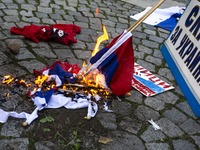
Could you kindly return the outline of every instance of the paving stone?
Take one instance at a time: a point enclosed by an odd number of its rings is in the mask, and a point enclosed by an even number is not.
[[[175,104],[176,102],[179,98],[179,97],[172,93],[173,92],[167,91],[162,93],[161,93],[157,95],[155,95],[155,99],[156,98],[159,100],[163,101],[163,102],[171,104]]]
[[[188,141],[180,139],[176,140],[173,140],[172,142],[173,144],[174,150],[196,150],[195,145],[191,143]]]
[[[175,91],[177,93],[183,96],[184,96],[184,95],[181,90],[179,86],[176,86]]]
[[[25,16],[33,16],[33,14],[31,10],[28,11],[28,12],[24,10],[22,10],[21,12],[20,10],[20,15]]]
[[[85,35],[81,33],[81,34],[76,36],[76,39],[84,42],[93,42],[90,36],[89,35]]]
[[[117,128],[116,122],[116,118],[114,114],[112,113],[97,113],[96,118],[97,116],[97,118],[101,123],[101,124],[104,128],[112,130],[116,130]]]
[[[48,15],[52,18],[50,19],[58,20],[62,20],[62,17],[58,14],[50,14]]]
[[[12,61],[12,60],[8,57],[2,52],[0,52],[0,65],[8,64],[8,63]]]
[[[7,4],[8,3],[13,3],[13,1],[11,0],[1,0],[2,2]]]
[[[2,3],[0,3],[0,9],[5,9],[7,7]]]
[[[182,113],[176,109],[174,108],[170,109],[172,110],[166,110],[163,114],[163,115],[173,122],[176,123],[181,123],[187,120],[187,116],[186,116]]]
[[[128,93],[132,94],[130,95],[131,96],[124,98],[132,102],[137,102],[135,103],[141,104],[143,101],[142,97],[144,96],[138,91],[136,90],[132,90]]]
[[[3,76],[10,74],[12,77],[19,77],[26,74],[26,72],[18,66],[11,64],[8,65],[0,66],[0,75]]]
[[[154,64],[158,66],[161,66],[162,64],[162,59],[153,57],[153,56],[148,55],[145,59],[145,60]]]
[[[5,16],[4,19],[5,20],[8,22],[14,22],[12,21],[16,22],[19,22],[20,20],[18,16]]]
[[[187,120],[178,127],[182,128],[186,133],[190,134],[193,134],[200,133],[200,125],[193,120],[193,119],[190,118]]]
[[[9,118],[6,123],[2,126],[1,132],[1,136],[6,136],[19,137],[23,135],[33,129],[34,125],[34,123],[31,124],[25,128],[22,126],[22,122],[23,123],[25,119],[13,118]]]
[[[3,92],[1,91],[2,96],[4,93],[8,93],[12,96],[8,98],[3,97],[5,98],[3,99],[7,99],[7,101],[3,103],[2,104],[1,110],[2,109],[6,111],[14,111],[17,105],[18,101],[22,101],[22,99],[18,94],[14,94],[14,96],[11,91],[5,91]]]
[[[181,110],[187,114],[195,119],[197,119],[197,118],[194,113],[190,106],[189,105],[187,101],[183,102],[182,102],[176,105],[176,107],[180,108]]]
[[[44,7],[38,6],[37,8],[39,12],[46,13],[48,13],[46,14],[52,13],[52,8]]]
[[[52,58],[56,58],[57,56],[50,50],[52,49],[46,48],[34,48],[33,51],[40,57],[45,58],[43,57]]]
[[[156,35],[156,31],[151,30],[147,29],[144,29],[144,32],[147,34],[152,35]]]
[[[143,59],[144,57],[145,52],[144,54],[144,52],[140,52],[134,51],[134,58],[135,58]]]
[[[18,4],[22,4],[26,2],[23,0],[15,0]]]
[[[85,11],[81,12],[85,15],[83,16],[90,17],[94,17],[93,13],[87,12],[83,12]]]
[[[36,23],[40,23],[40,19],[35,17],[28,17],[22,16],[22,20],[23,20],[27,22],[31,22],[29,23],[33,22]]]
[[[147,46],[139,45],[138,48],[138,50],[145,53],[150,54],[152,53],[152,49],[145,47]]]
[[[3,51],[1,52],[6,51],[8,50],[8,49],[5,42],[4,41],[0,41],[0,48],[1,46],[0,51]]]
[[[59,14],[64,15],[66,14],[64,10],[58,9],[53,10],[55,11],[55,14]]]
[[[16,55],[14,55],[15,58],[19,60],[30,58],[35,58],[35,56],[25,48],[20,48],[19,53]]]
[[[137,136],[130,134],[126,133],[128,132],[118,131],[114,131],[109,134],[108,138],[110,138],[114,141],[112,142],[110,142],[105,145],[102,145],[102,146],[101,150],[112,150],[110,149],[117,150],[145,150],[145,147],[142,142]]]
[[[34,5],[30,4],[21,4],[21,9],[30,10],[36,10],[36,7]]]
[[[131,107],[132,107],[130,103],[119,101],[116,99],[113,101],[112,102],[112,108],[113,112],[119,115],[122,115],[131,113]]]
[[[120,127],[125,130],[129,132],[130,133],[137,134],[138,132],[141,128],[142,124],[140,122],[129,117],[126,117],[122,118],[121,122],[119,124]]]
[[[13,9],[3,9],[3,10],[6,15],[10,15],[14,16],[18,15],[18,11]]]
[[[65,18],[65,20],[68,20],[68,21],[75,21],[74,17],[69,15],[63,15],[64,18]],[[81,29],[82,30],[82,29]],[[81,32],[82,32],[82,31]]]
[[[158,111],[161,110],[165,108],[165,103],[161,101],[154,97],[147,97],[144,102],[146,105]]]
[[[13,4],[10,3],[6,4],[7,8],[12,9],[18,9],[18,5],[17,4]]]
[[[80,26],[82,27],[80,28],[88,28],[88,23],[80,22],[74,22],[75,25]]]
[[[141,39],[146,39],[147,35],[144,33],[136,31],[133,32],[133,37],[135,37]]]
[[[82,68],[83,64],[83,60],[75,59],[69,59],[71,58],[67,59],[68,63],[74,65],[74,64],[78,64],[79,68]]]
[[[39,18],[48,18],[48,14],[39,12],[35,12],[36,16]]]
[[[152,125],[150,125],[147,130],[143,133],[142,133],[140,137],[147,143],[154,141],[158,141],[158,140],[166,138],[166,136],[159,130],[155,130]]]
[[[162,33],[160,32],[159,34],[161,38],[168,39],[166,38],[170,35],[168,34]]]
[[[160,50],[154,49],[153,56],[159,58],[164,59],[164,58]]]
[[[30,23],[22,22],[18,22],[20,23],[16,23],[18,27],[23,27],[29,25],[30,25]],[[13,34],[13,35],[17,35],[18,34]],[[23,34],[22,36],[24,37]],[[10,31],[9,30],[9,32],[10,32]],[[18,35],[18,36],[19,36],[20,35]]]
[[[31,73],[33,73],[33,69],[37,70],[41,70],[47,66],[42,63],[36,60],[31,60],[29,61],[22,61],[18,62],[18,64],[24,67]]]
[[[51,150],[51,149],[55,150],[59,150],[63,149],[59,147],[55,144],[50,141],[41,141],[34,143],[35,149],[38,150]]]
[[[85,42],[78,41],[78,42],[74,44],[73,42],[70,46],[71,47],[74,49],[86,49],[86,45]]]
[[[39,41],[41,42],[36,43],[32,41],[28,41],[28,45],[29,44],[34,48],[44,49],[42,50],[46,49],[50,49],[50,47],[47,42]],[[59,44],[60,44],[60,43],[59,42]],[[62,45],[63,45],[63,44],[62,43]]]
[[[193,138],[196,144],[196,146],[197,144],[200,149],[200,136],[191,136],[191,138]]]
[[[29,143],[29,139],[27,138],[17,138],[15,139],[6,139],[0,140],[0,144],[1,150],[11,150],[11,149],[15,150],[19,149],[17,150],[27,150],[28,148]]]
[[[1,28],[6,29],[10,29],[12,27],[16,25],[14,23],[10,23],[4,22],[5,23],[0,23],[1,27]]]
[[[172,137],[182,136],[184,133],[181,129],[169,120],[166,118],[162,118],[156,122],[162,129],[161,129],[167,136]]]
[[[145,44],[143,45],[148,47],[151,48],[159,48],[159,44],[156,42],[154,42],[146,40],[142,40],[142,43]]]
[[[51,24],[55,24],[55,22],[51,19],[43,18],[42,21],[44,23]]]
[[[51,9],[52,8],[55,8],[60,9],[60,6],[55,4],[50,4]]]
[[[89,21],[90,20],[86,17],[80,16],[74,16],[75,20],[79,22],[84,22],[88,23]]]
[[[145,62],[145,61],[138,59],[137,61],[137,65],[138,64],[143,67],[149,71],[153,73],[154,71],[155,73],[155,65],[154,65],[150,63]]]
[[[74,52],[77,57],[77,58],[82,59],[87,59],[91,58],[92,53],[90,52],[92,51],[84,51],[78,50],[74,50]]]
[[[56,20],[56,23],[59,24],[73,24],[73,22],[71,21],[60,20]]]
[[[58,59],[62,59],[63,60],[69,58],[74,58],[74,56],[71,50],[69,49],[54,49],[55,52],[58,57]]]
[[[170,146],[166,143],[146,143],[145,145],[147,149],[148,150],[170,150]]]
[[[169,69],[167,68],[160,68],[158,74],[162,76],[164,76],[169,79],[171,80],[175,80],[174,76],[173,75]]]
[[[164,39],[156,36],[150,35],[149,36],[149,40],[151,40],[159,43],[163,43],[164,41]]]
[[[142,105],[138,106],[138,107],[135,112],[136,116],[141,120],[145,121],[152,120],[150,119],[156,120],[160,117],[159,113],[154,110],[143,105]]]

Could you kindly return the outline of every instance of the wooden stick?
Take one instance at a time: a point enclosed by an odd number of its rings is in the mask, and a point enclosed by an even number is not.
[[[150,14],[162,4],[165,0],[161,0],[155,5],[147,12],[138,20],[130,27],[126,30],[131,32],[141,24]]]

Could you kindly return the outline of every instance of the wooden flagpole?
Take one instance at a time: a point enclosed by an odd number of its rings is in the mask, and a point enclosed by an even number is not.
[[[138,20],[132,25],[126,30],[131,32],[139,26],[150,14],[162,4],[165,0],[161,0],[155,5],[147,12]]]

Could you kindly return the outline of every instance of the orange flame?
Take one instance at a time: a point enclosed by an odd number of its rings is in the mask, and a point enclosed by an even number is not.
[[[35,84],[41,84],[50,76],[46,75],[41,75],[37,77],[35,81]]]
[[[108,34],[104,25],[102,25],[103,30],[104,34],[97,39],[97,43],[92,53],[92,57],[99,51],[99,47],[102,41],[108,40],[109,39]]]
[[[9,79],[1,82],[4,83],[8,84],[14,80],[14,78],[10,78],[12,79]]]

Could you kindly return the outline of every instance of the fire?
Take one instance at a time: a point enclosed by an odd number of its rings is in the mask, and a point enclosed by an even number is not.
[[[4,76],[2,83],[4,83],[8,84],[14,80],[14,78],[8,79],[12,76],[9,75],[5,75],[7,76]]]
[[[101,43],[102,42],[109,39],[106,29],[104,25],[102,25],[103,30],[104,34],[97,39],[97,42],[95,47],[92,53],[92,57],[99,51],[99,47]]]
[[[82,76],[82,80],[89,86],[94,87],[101,87],[103,88],[102,84],[100,84],[102,77],[102,76],[97,69],[96,70],[89,74],[85,76]],[[100,17],[102,26],[103,29],[103,33],[105,33],[97,39],[97,42],[95,47],[92,53],[92,57],[99,51],[99,47],[102,42],[109,39],[108,34],[105,27],[102,22],[102,20]],[[94,96],[96,93],[97,95],[97,90],[92,89],[89,91],[84,91],[87,93],[89,92],[90,93]],[[99,14],[99,10],[97,7],[96,12],[96,16],[99,15],[101,14]],[[84,60],[83,67],[87,65],[86,64]],[[105,95],[109,95],[109,92],[105,92]],[[87,69],[82,73],[85,74],[87,70]],[[106,91],[105,88],[104,91]]]
[[[40,85],[50,76],[47,75],[41,75],[37,77],[35,81],[35,84]]]

